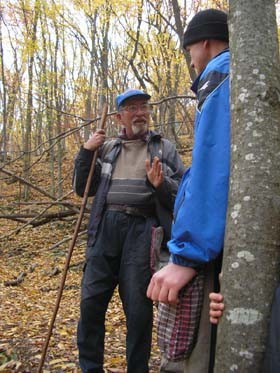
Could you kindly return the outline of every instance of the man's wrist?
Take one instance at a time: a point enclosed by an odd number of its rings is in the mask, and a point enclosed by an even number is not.
[[[170,262],[171,262],[174,264],[180,265],[186,267],[190,267],[196,270],[198,270],[202,268],[201,264],[193,262],[182,256],[177,254],[171,254],[170,258]]]

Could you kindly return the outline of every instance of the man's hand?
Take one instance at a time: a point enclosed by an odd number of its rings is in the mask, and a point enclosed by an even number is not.
[[[151,164],[150,160],[147,159],[145,162],[147,177],[151,184],[156,188],[163,182],[164,177],[163,175],[162,164],[159,159],[158,157],[154,157],[152,164]]]
[[[102,145],[105,141],[105,132],[103,129],[99,129],[91,135],[91,136],[83,146],[84,148],[89,150],[94,151]]]
[[[175,304],[178,303],[178,294],[181,288],[188,284],[196,274],[196,270],[190,267],[186,267],[178,265],[173,263],[169,263],[168,265],[164,267],[159,271],[154,274],[151,280],[147,290],[147,297],[155,301],[159,301],[165,303],[171,303]]]
[[[210,312],[209,310],[210,322],[213,324],[218,324],[223,314],[224,307],[223,298],[222,294],[218,293],[211,293],[209,294],[210,304]]]

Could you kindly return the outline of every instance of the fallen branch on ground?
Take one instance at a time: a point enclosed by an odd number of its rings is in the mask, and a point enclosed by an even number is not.
[[[22,272],[16,279],[7,281],[4,281],[4,286],[16,286],[23,282],[23,281],[27,274],[25,273],[27,272]]]

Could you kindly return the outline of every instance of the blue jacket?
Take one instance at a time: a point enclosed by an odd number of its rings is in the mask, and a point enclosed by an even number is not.
[[[230,110],[229,87],[229,65],[230,57],[229,50],[227,49],[209,61],[206,67],[193,83],[192,90],[197,94],[198,102],[195,120],[194,144],[192,156],[192,166],[185,172],[179,188],[175,203],[171,239],[168,243],[172,262],[178,264],[186,266],[197,267],[216,258],[222,250],[223,246],[228,197],[230,166]]]

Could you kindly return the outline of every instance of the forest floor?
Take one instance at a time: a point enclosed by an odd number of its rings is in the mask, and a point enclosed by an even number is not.
[[[0,228],[0,372],[37,372],[50,321],[52,317],[69,246],[69,242],[56,245],[60,241],[73,235],[75,220],[57,220],[35,227],[29,225],[15,233],[9,233],[22,226],[22,224],[11,220],[1,219]],[[71,260],[61,301],[46,356],[43,372],[74,372],[79,373],[76,340],[76,331],[79,309],[80,285],[83,265],[85,246],[85,237],[80,237],[77,241]],[[125,372],[125,320],[117,291],[110,304],[107,314],[106,324],[105,367],[105,372],[120,373]],[[0,205],[14,203],[13,184],[5,182],[5,178],[1,173]],[[152,353],[150,361],[150,373],[157,373],[160,359],[154,332]],[[81,230],[85,229],[85,223]],[[34,209],[31,204],[30,210]]]

